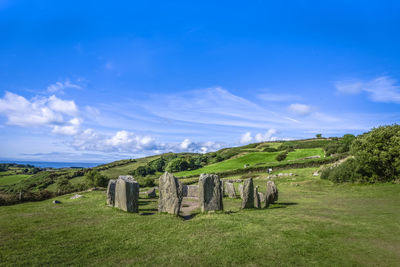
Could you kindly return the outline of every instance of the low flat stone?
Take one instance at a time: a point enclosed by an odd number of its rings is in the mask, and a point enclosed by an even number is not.
[[[187,188],[187,197],[199,197],[199,186],[197,185],[188,185]]]
[[[69,198],[72,199],[77,199],[83,197],[82,195],[76,194],[73,196]]]
[[[151,198],[153,198],[157,197],[156,193],[156,189],[154,188],[151,189],[146,192],[146,195]]]

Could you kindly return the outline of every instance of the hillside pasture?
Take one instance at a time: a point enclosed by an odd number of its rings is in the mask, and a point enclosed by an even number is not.
[[[302,266],[396,266],[400,261],[400,226],[400,186],[396,184],[356,185],[335,185],[312,175],[316,168],[286,170],[298,176],[275,178],[279,191],[279,201],[267,209],[240,210],[240,199],[224,199],[225,212],[211,214],[198,214],[188,221],[171,215],[157,213],[157,199],[140,198],[140,214],[131,214],[105,206],[105,192],[83,193],[83,198],[71,200],[69,194],[58,198],[63,204],[55,205],[50,200],[0,207],[0,265],[89,265],[181,266],[185,265],[208,266],[234,265],[239,266],[289,265]],[[255,179],[255,183],[264,191],[266,180],[261,176]]]

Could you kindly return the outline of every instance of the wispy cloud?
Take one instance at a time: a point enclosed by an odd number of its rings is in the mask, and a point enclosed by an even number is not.
[[[286,94],[268,93],[263,93],[256,96],[263,101],[282,102],[289,102],[300,101],[304,99],[300,96],[291,94]]]
[[[51,93],[63,92],[65,89],[70,88],[81,89],[81,86],[77,84],[72,83],[69,79],[68,79],[63,82],[57,82],[48,86],[47,89],[48,92]]]
[[[353,94],[357,94],[362,92],[366,92],[371,100],[375,102],[400,103],[400,87],[398,84],[397,80],[387,76],[382,76],[375,79],[368,81],[336,82],[335,85],[336,88],[339,93]]]
[[[290,112],[294,114],[294,115],[301,116],[309,115],[312,111],[312,110],[311,106],[303,104],[296,103],[288,106],[289,113]]]

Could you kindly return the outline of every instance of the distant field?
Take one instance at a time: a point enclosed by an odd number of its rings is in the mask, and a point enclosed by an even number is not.
[[[14,174],[16,175],[12,175],[0,176],[0,185],[5,185],[14,184],[19,182],[32,176],[33,175],[18,174]]]
[[[119,166],[114,167],[109,169],[100,171],[100,173],[104,174],[105,175],[111,179],[115,179],[119,177],[118,176],[122,175],[126,175],[130,172],[134,170],[138,167],[140,166],[144,166],[149,162],[161,156],[151,156],[153,157],[148,157],[139,159],[135,162],[130,163],[125,165]]]
[[[195,175],[203,173],[215,173],[229,170],[240,169],[244,168],[245,163],[251,165],[249,166],[254,166],[254,164],[266,163],[273,163],[277,162],[275,158],[280,152],[253,152],[239,157],[227,160],[206,166],[202,168],[191,171],[187,171],[179,172],[174,175],[179,176],[184,176]],[[289,153],[285,161],[292,160],[300,159],[305,157],[318,155],[323,157],[324,153],[322,148],[313,148],[309,149],[297,149],[294,151]]]
[[[140,199],[140,214],[130,214],[105,206],[105,192],[83,193],[84,198],[71,200],[69,195],[59,197],[63,204],[54,205],[51,200],[0,207],[0,266],[15,265],[60,265],[101,266],[105,265],[170,266],[372,266],[397,266],[400,261],[400,184],[354,185],[348,184],[336,185],[311,175],[317,168],[283,170],[299,175],[294,177],[284,177],[275,179],[279,189],[279,202],[266,209],[239,210],[241,199],[224,199],[225,213],[199,214],[187,222],[171,215],[157,214],[157,200]],[[266,179],[255,178],[255,184],[265,191]]]

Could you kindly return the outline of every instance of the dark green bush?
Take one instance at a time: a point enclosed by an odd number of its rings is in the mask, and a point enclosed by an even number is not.
[[[90,170],[85,176],[87,183],[90,186],[95,186],[106,187],[108,183],[109,179],[107,177],[96,170]]]
[[[350,151],[354,158],[346,161],[337,167],[325,171],[321,177],[337,182],[388,182],[400,179],[400,125],[391,125],[389,126],[383,126],[372,130],[359,136],[353,141],[352,140],[351,136],[347,137],[349,142],[351,141],[351,147]]]
[[[280,153],[276,156],[276,160],[279,161],[284,161],[282,160],[286,159],[288,152],[286,151],[284,151]]]

